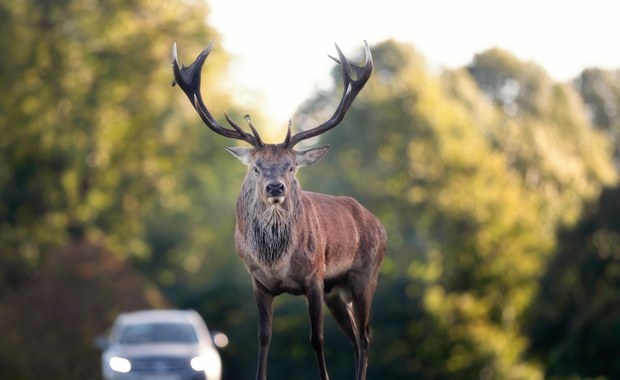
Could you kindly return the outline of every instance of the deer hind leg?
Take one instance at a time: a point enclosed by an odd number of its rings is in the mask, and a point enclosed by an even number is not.
[[[325,302],[335,320],[348,337],[354,347],[355,359],[356,378],[358,377],[359,347],[357,328],[350,299],[350,295],[348,295],[348,290],[336,285],[330,292],[325,294]]]
[[[317,279],[313,279],[307,287],[306,296],[307,299],[311,325],[311,334],[310,338],[312,346],[316,354],[319,366],[321,378],[323,380],[327,380],[329,379],[326,367],[323,348],[323,284],[321,280]]]
[[[366,375],[368,352],[370,342],[369,325],[369,320],[372,298],[374,294],[376,286],[376,278],[369,280],[366,278],[352,281],[351,292],[353,311],[355,319],[355,323],[357,330],[359,355],[356,366],[356,380],[364,380]]]

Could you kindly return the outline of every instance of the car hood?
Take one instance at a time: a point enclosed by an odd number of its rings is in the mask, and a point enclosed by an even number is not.
[[[127,357],[156,356],[169,356],[190,357],[199,355],[201,351],[201,346],[194,344],[138,344],[134,345],[115,345],[110,347],[109,354]]]

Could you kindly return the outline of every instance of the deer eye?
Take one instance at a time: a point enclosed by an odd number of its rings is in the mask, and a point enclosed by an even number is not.
[[[293,172],[294,170],[294,166],[290,165],[292,166],[289,166],[288,170],[289,172]]]
[[[260,173],[259,169],[255,166],[253,168],[253,172],[258,175],[259,173],[260,175]]]

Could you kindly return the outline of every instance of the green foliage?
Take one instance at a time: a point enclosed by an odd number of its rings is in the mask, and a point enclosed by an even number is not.
[[[528,187],[544,195],[544,206],[549,208],[550,225],[552,229],[557,218],[570,223],[577,218],[582,200],[594,197],[598,192],[600,183],[611,183],[617,175],[609,161],[612,146],[603,134],[593,130],[587,119],[585,107],[578,94],[573,88],[565,84],[554,83],[543,70],[533,64],[519,64],[515,58],[500,50],[491,50],[476,56],[468,69],[480,88],[503,112],[490,118],[477,120],[478,125],[482,128],[492,144],[506,156],[512,168],[518,171]]]
[[[620,165],[620,70],[611,71],[607,71],[599,69],[588,69],[583,71],[579,78],[574,81],[576,86],[586,105],[589,117],[594,125],[607,133],[614,147],[614,153],[616,166]]]
[[[38,246],[56,245],[66,240],[68,226],[76,227],[89,236],[105,234],[121,255],[145,253],[144,242],[132,240],[143,231],[138,215],[157,200],[157,186],[163,186],[161,173],[171,159],[159,152],[176,142],[172,133],[165,134],[162,123],[174,111],[173,97],[159,90],[169,79],[168,66],[164,60],[174,35],[187,33],[189,27],[178,21],[185,15],[176,7],[159,2],[131,2],[122,7],[110,2],[49,2],[21,2],[2,5],[12,21],[3,24],[1,47],[6,51],[12,51],[10,72],[18,73],[2,77],[5,96],[0,99],[3,111],[3,166],[2,191],[4,228],[16,229],[2,235],[40,236],[34,241]],[[24,35],[16,41],[14,35]]]
[[[605,189],[599,199],[586,208],[581,219],[574,227],[563,229],[559,234],[558,246],[541,281],[541,289],[534,301],[526,327],[527,334],[530,338],[529,352],[546,365],[546,374],[552,378],[566,378],[576,375],[580,376],[616,378],[620,377],[620,367],[615,354],[620,350],[619,340],[620,328],[620,187]]]

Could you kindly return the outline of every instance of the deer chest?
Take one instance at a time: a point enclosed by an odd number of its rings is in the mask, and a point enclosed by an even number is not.
[[[292,231],[289,223],[283,222],[276,222],[268,224],[264,224],[257,220],[252,223],[252,228],[247,233],[247,237],[250,243],[254,256],[263,264],[271,267],[277,264],[288,251],[292,243]]]

